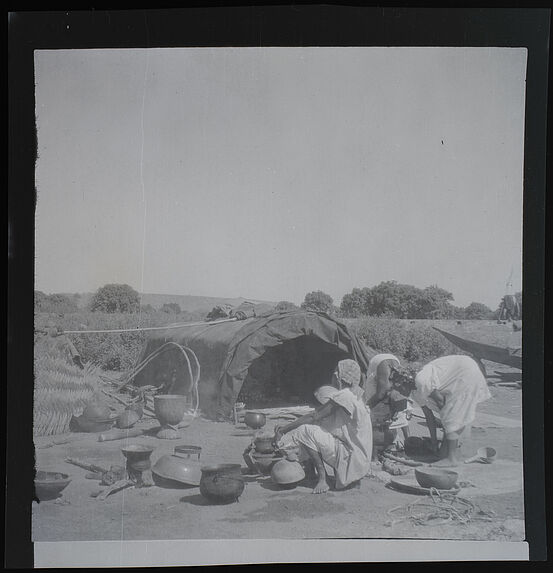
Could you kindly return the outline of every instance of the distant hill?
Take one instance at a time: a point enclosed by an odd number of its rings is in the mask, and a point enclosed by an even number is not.
[[[251,299],[240,298],[224,298],[189,295],[175,295],[144,293],[142,296],[142,305],[150,305],[157,310],[167,303],[178,303],[182,311],[207,313],[215,306],[224,304],[233,306],[237,306],[247,300],[256,303],[263,303],[277,305],[274,302]],[[78,303],[79,308],[85,308],[89,303],[94,293],[78,293],[80,296]],[[66,296],[73,297],[75,293],[64,293]]]

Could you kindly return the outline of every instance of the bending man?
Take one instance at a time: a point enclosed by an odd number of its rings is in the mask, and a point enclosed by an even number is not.
[[[406,380],[413,390],[412,398],[421,406],[426,418],[433,447],[442,460],[434,465],[456,466],[459,462],[457,453],[459,438],[464,429],[474,421],[477,404],[486,400],[491,397],[486,381],[477,363],[470,356],[452,355],[436,359],[428,363],[419,371],[414,380]],[[445,436],[439,449],[436,432],[437,425],[434,412],[439,413]]]
[[[317,472],[318,481],[312,493],[323,493],[329,490],[327,467],[334,473],[335,489],[342,489],[364,477],[369,471],[372,452],[372,428],[369,414],[363,402],[359,397],[362,392],[359,387],[360,369],[358,363],[350,359],[339,361],[332,378],[332,386],[323,386],[316,391],[315,395],[321,404],[313,413],[308,414],[285,426],[275,428],[275,442],[280,442],[283,435],[290,433],[289,437],[293,444],[298,447],[300,462],[310,458]]]

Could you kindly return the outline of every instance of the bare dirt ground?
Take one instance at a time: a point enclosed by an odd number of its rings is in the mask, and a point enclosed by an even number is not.
[[[498,452],[497,461],[490,465],[466,464],[459,467],[460,480],[472,485],[461,489],[458,495],[473,502],[483,512],[466,524],[455,522],[437,525],[421,525],[408,520],[393,523],[389,510],[420,500],[423,496],[395,491],[375,475],[364,478],[356,488],[319,495],[311,495],[311,488],[302,484],[291,490],[282,490],[267,477],[245,476],[247,487],[238,502],[225,505],[211,505],[201,495],[198,487],[172,489],[157,487],[123,490],[101,501],[90,496],[100,489],[99,482],[84,478],[88,471],[64,462],[66,457],[79,458],[105,467],[125,463],[120,448],[129,442],[154,445],[152,463],[181,443],[202,446],[201,461],[207,463],[242,462],[242,452],[251,440],[251,432],[244,427],[198,419],[189,428],[182,430],[180,440],[160,440],[153,436],[142,436],[126,440],[99,442],[96,434],[70,434],[63,436],[35,438],[37,468],[70,474],[72,481],[56,501],[33,502],[33,541],[261,538],[414,538],[519,541],[524,539],[524,513],[522,483],[521,389],[492,386],[492,399],[481,405],[470,436],[461,444],[461,455],[466,458],[474,454],[479,446],[493,446]],[[425,435],[424,423],[414,421],[412,430],[414,434]],[[490,363],[490,372],[507,369]],[[155,427],[157,423],[142,421],[143,428]],[[277,422],[269,420],[267,430]],[[71,442],[54,444],[68,438]],[[477,517],[488,515],[486,520]]]

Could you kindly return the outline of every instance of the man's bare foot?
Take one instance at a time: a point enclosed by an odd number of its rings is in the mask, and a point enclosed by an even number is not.
[[[328,483],[324,480],[320,480],[315,487],[312,492],[314,494],[318,494],[327,492],[330,489]]]

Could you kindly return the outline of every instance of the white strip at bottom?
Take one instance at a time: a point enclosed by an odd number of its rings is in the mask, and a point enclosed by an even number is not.
[[[337,562],[468,561],[527,561],[529,557],[527,542],[511,542],[371,539],[341,540],[337,539],[305,540],[230,540],[165,540],[143,541],[96,541],[38,542],[34,544],[35,568],[178,566],[263,563],[314,563]]]

